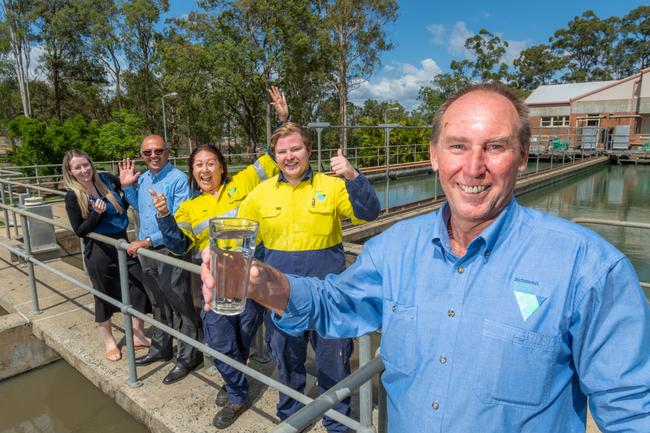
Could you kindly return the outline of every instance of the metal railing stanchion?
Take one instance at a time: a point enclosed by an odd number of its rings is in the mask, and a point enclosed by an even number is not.
[[[132,308],[130,301],[128,274],[128,266],[125,248],[129,245],[123,239],[116,248],[118,257],[118,262],[122,302],[121,303],[121,309],[124,319],[124,326],[125,338],[127,349],[127,353],[128,375],[127,384],[132,387],[137,387],[142,386],[142,382],[138,381],[135,360],[135,350],[133,340],[132,316],[129,312],[129,308]]]
[[[373,405],[372,386],[372,381],[368,381],[359,387],[359,403],[360,425],[367,431],[372,432],[372,409]],[[359,343],[359,366],[360,368],[368,364],[372,360],[371,345],[371,336],[367,334],[362,336],[358,339]]]
[[[27,254],[27,259],[26,263],[27,267],[32,299],[32,311],[35,313],[41,313],[39,305],[38,294],[36,284],[35,274],[34,270],[34,266],[30,259],[32,258],[31,242],[28,228],[27,217],[21,214],[21,221],[23,229],[23,241],[25,250]]]
[[[9,241],[11,238],[11,233],[10,226],[11,224],[9,220],[9,214],[7,209],[3,207],[3,214],[5,226],[5,229],[6,237]],[[0,195],[2,203],[2,204],[6,204],[5,201],[5,183],[0,180]]]
[[[14,233],[16,238],[20,236],[19,234],[18,227],[16,212],[12,210],[12,216],[14,228]],[[9,199],[9,203],[12,208],[14,207],[13,190],[12,185],[10,184],[8,185]]]

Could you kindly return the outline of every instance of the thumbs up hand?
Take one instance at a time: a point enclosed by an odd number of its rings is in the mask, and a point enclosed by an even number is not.
[[[153,204],[157,211],[157,217],[161,218],[167,216],[170,212],[168,208],[166,198],[164,194],[158,193],[152,189],[149,189],[148,191],[152,197]]]
[[[331,169],[337,176],[341,176],[349,181],[355,179],[359,174],[357,170],[351,165],[347,159],[343,154],[342,150],[339,148],[337,151],[337,155],[332,157],[330,160],[331,165]]]

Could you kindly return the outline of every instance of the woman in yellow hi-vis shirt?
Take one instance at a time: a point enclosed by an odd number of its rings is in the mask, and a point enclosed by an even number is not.
[[[174,253],[181,254],[193,249],[196,254],[195,259],[200,261],[200,251],[209,245],[209,219],[216,217],[235,217],[240,203],[262,181],[278,173],[277,164],[269,154],[264,155],[243,170],[230,178],[225,160],[219,149],[212,145],[201,145],[194,149],[189,158],[190,186],[193,191],[200,190],[200,194],[182,203],[173,216],[169,214],[164,195],[152,193],[152,199],[159,215],[157,219],[166,247]],[[262,321],[264,308],[249,299],[244,312],[236,316],[219,315],[211,311],[201,311],[205,341],[212,348],[244,364],[248,359],[251,342]],[[221,429],[229,427],[248,407],[248,384],[244,374],[224,363],[213,360],[223,379],[226,387],[219,390],[216,401],[222,408],[216,415],[213,422],[214,426]],[[288,112],[285,95],[273,86],[269,91],[280,121],[286,121]]]

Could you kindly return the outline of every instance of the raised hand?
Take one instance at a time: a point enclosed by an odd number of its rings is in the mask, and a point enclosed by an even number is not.
[[[280,91],[276,86],[271,86],[268,92],[272,100],[271,104],[275,109],[277,113],[278,117],[281,122],[287,121],[289,113],[288,107],[286,99],[284,92]]]
[[[128,158],[124,158],[119,164],[119,177],[120,183],[122,187],[127,187],[132,185],[137,182],[137,180],[141,173],[135,171],[135,160]]]
[[[164,194],[158,193],[152,189],[149,189],[148,191],[152,197],[153,204],[157,211],[157,216],[161,218],[167,216],[170,212],[168,208],[167,202],[166,198]]]
[[[99,198],[92,201],[92,206],[93,210],[99,214],[105,213],[106,209],[106,203],[101,199]]]
[[[343,154],[342,150],[339,148],[337,151],[337,155],[330,159],[331,166],[331,170],[338,176],[342,176],[347,180],[352,180],[356,178],[359,174],[357,170],[351,165],[347,159]]]

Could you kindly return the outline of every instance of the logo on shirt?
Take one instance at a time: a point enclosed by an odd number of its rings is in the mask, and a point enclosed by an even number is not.
[[[520,278],[515,278],[513,285],[514,290],[513,291],[521,314],[524,322],[535,313],[539,307],[543,304],[547,297],[545,297],[534,294],[534,292],[538,290],[539,282],[527,280]]]
[[[316,192],[315,195],[316,199],[321,202],[323,202],[325,199],[326,198],[326,194],[321,192]]]
[[[236,193],[237,192],[237,188],[235,187],[233,187],[228,190],[229,195],[232,195]]]

